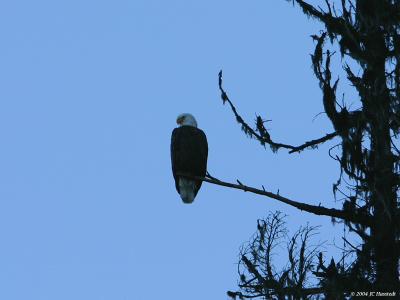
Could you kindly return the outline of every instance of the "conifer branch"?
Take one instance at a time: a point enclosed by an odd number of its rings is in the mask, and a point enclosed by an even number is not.
[[[298,146],[274,142],[271,138],[269,133],[265,127],[264,124],[266,121],[261,118],[261,116],[257,116],[256,121],[256,129],[254,129],[245,122],[243,118],[238,113],[236,108],[230,99],[225,91],[222,86],[222,70],[218,73],[219,79],[219,87],[221,94],[221,99],[223,100],[223,104],[227,103],[230,105],[231,109],[235,116],[237,121],[241,126],[246,135],[252,138],[256,138],[264,147],[266,143],[271,146],[272,151],[276,152],[278,149],[283,148],[290,150],[289,153],[301,152],[303,150],[310,147],[313,148],[317,147],[320,144],[332,139],[339,134],[336,132],[330,133],[320,138],[311,140],[304,143]]]
[[[273,193],[268,191],[264,189],[259,189],[245,185],[238,180],[238,184],[231,183],[222,181],[214,177],[212,178],[205,177],[195,176],[188,174],[182,173],[178,173],[176,175],[191,179],[199,180],[213,184],[227,187],[237,189],[256,194],[268,197],[279,201],[294,207],[303,211],[318,215],[323,215],[344,220],[345,221],[362,224],[366,226],[371,226],[370,220],[368,216],[360,215],[355,215],[346,211],[332,208],[328,208],[318,205],[312,205],[297,201],[292,200],[288,198],[282,196],[277,193]]]

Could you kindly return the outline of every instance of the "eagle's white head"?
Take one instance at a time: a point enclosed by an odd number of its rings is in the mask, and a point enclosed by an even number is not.
[[[192,115],[188,113],[183,113],[179,115],[178,116],[176,121],[179,126],[189,126],[196,127],[197,129],[197,124],[196,120],[193,115]]]

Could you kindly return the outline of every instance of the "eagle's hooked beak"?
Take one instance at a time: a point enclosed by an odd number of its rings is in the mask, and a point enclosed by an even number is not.
[[[180,125],[183,123],[185,117],[183,116],[178,118],[177,117],[176,123]]]

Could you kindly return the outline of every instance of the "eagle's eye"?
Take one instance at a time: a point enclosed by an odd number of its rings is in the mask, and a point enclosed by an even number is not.
[[[179,124],[183,123],[185,117],[183,115],[181,118],[180,116],[177,120],[177,124]]]

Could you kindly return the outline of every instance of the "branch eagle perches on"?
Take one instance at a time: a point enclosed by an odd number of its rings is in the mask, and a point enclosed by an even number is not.
[[[366,226],[371,226],[369,216],[365,215],[357,215],[351,214],[346,211],[336,209],[332,208],[328,208],[318,205],[312,205],[297,201],[292,200],[288,198],[282,196],[278,193],[274,193],[267,191],[263,186],[263,190],[245,185],[237,179],[237,184],[222,181],[216,178],[209,175],[205,177],[193,176],[189,174],[179,173],[176,175],[191,179],[200,180],[213,184],[227,187],[241,190],[268,197],[279,201],[294,207],[301,210],[318,215],[322,215],[329,216],[333,218],[337,218],[349,222],[355,222],[363,224]]]
[[[230,105],[231,109],[235,116],[237,121],[241,126],[243,131],[249,136],[257,139],[264,147],[266,144],[270,145],[271,149],[275,152],[281,148],[288,149],[290,153],[300,152],[305,149],[310,147],[313,148],[317,147],[320,144],[332,139],[339,134],[336,132],[330,133],[320,138],[308,141],[298,146],[274,142],[271,138],[269,133],[264,124],[266,121],[262,119],[262,117],[258,115],[256,118],[256,129],[254,129],[247,124],[239,114],[236,108],[231,101],[222,86],[222,70],[218,73],[219,79],[219,87],[221,94],[221,99],[223,100],[223,104],[227,103]]]

